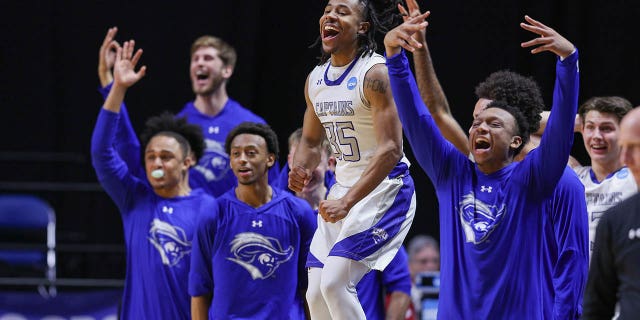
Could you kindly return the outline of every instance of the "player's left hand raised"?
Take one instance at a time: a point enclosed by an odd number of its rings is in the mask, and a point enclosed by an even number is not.
[[[535,54],[546,51],[551,51],[563,59],[570,55],[575,49],[574,45],[555,30],[528,16],[524,16],[527,23],[520,23],[521,27],[526,30],[539,35],[539,37],[520,44],[524,48],[535,46],[537,46],[531,50],[531,54]]]

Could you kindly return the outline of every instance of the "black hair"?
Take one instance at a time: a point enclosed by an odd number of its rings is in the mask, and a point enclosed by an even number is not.
[[[149,141],[154,137],[160,135],[172,137],[178,142],[185,157],[192,153],[195,157],[194,161],[196,162],[202,157],[205,148],[204,139],[201,127],[197,125],[188,123],[185,117],[178,118],[166,111],[159,115],[149,118],[146,122],[145,129],[140,136],[143,155]]]
[[[527,121],[525,114],[523,113],[521,109],[508,105],[505,101],[495,100],[487,105],[487,109],[490,108],[498,108],[506,111],[514,117],[516,126],[516,130],[515,134],[521,137],[522,142],[519,147],[515,148],[513,155],[516,155],[522,150],[529,140],[530,130],[530,126]]]
[[[390,30],[402,23],[402,17],[397,9],[397,5],[403,2],[401,0],[358,0],[363,7],[362,13],[362,22],[369,22],[369,28],[365,34],[358,34],[357,38],[358,44],[358,48],[356,56],[372,55],[376,51],[378,47],[376,39],[377,34],[385,34]],[[318,36],[315,41],[310,47],[320,46],[321,56],[318,57],[319,61],[318,65],[322,65],[329,60],[330,54],[323,51],[321,45],[322,41],[321,36]]]
[[[251,122],[243,122],[232,129],[229,133],[226,138],[225,145],[225,151],[230,155],[231,143],[235,137],[241,134],[250,134],[257,135],[263,137],[266,142],[267,146],[267,151],[274,154],[277,157],[279,153],[278,139],[276,134],[269,125]]]
[[[544,103],[540,88],[533,78],[527,77],[508,70],[501,70],[491,74],[475,88],[476,97],[496,101],[503,101],[508,105],[513,107],[519,109],[527,120],[529,133],[533,133],[539,130],[541,117],[540,115],[544,109]]]
[[[593,97],[588,100],[580,106],[578,113],[582,119],[582,123],[584,124],[585,116],[589,111],[599,111],[597,112],[612,114],[616,116],[619,122],[634,106],[626,99],[621,97],[615,96],[609,96],[607,97]]]

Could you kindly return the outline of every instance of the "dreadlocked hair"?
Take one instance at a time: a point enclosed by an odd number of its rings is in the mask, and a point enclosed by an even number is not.
[[[203,134],[200,126],[188,123],[185,117],[178,118],[166,111],[160,115],[149,118],[146,122],[145,129],[140,137],[143,148],[142,149],[143,154],[147,145],[152,138],[159,135],[164,136],[173,137],[179,144],[184,156],[188,156],[191,152],[195,157],[194,161],[197,162],[203,155],[205,147]]]
[[[367,55],[371,56],[378,48],[376,37],[378,34],[383,35],[403,22],[402,17],[397,10],[397,5],[402,3],[402,0],[357,0],[362,7],[362,22],[369,22],[369,28],[366,33],[357,35],[358,47],[356,56],[363,56]],[[330,59],[330,54],[322,51],[322,39],[320,34],[309,48],[319,46],[321,54],[318,65],[326,63]]]

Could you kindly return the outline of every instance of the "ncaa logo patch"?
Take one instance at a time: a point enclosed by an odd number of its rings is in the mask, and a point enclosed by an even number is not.
[[[626,168],[622,168],[619,172],[616,173],[616,178],[620,179],[624,179],[628,177],[629,173],[629,172],[628,168],[624,167]]]
[[[352,77],[348,80],[347,85],[347,89],[349,90],[354,90],[357,84],[357,79],[356,77]]]

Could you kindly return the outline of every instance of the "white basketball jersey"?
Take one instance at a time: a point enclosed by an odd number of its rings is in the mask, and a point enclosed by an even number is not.
[[[345,66],[339,67],[331,66],[330,61],[320,66],[316,66],[309,76],[308,89],[309,98],[314,107],[315,112],[326,131],[326,136],[330,143],[337,161],[336,170],[336,179],[339,184],[346,187],[352,187],[358,180],[367,166],[376,149],[377,145],[373,124],[372,111],[369,104],[364,95],[364,79],[367,71],[376,64],[385,64],[385,58],[378,54],[360,56]],[[408,162],[404,157],[403,161]]]
[[[609,176],[599,183],[595,180],[595,174],[592,178],[592,173],[590,165],[583,167],[575,167],[574,170],[585,187],[585,192],[589,223],[590,257],[592,252],[595,239],[596,228],[600,218],[605,211],[619,203],[623,200],[637,193],[637,186],[632,174],[626,166]]]

